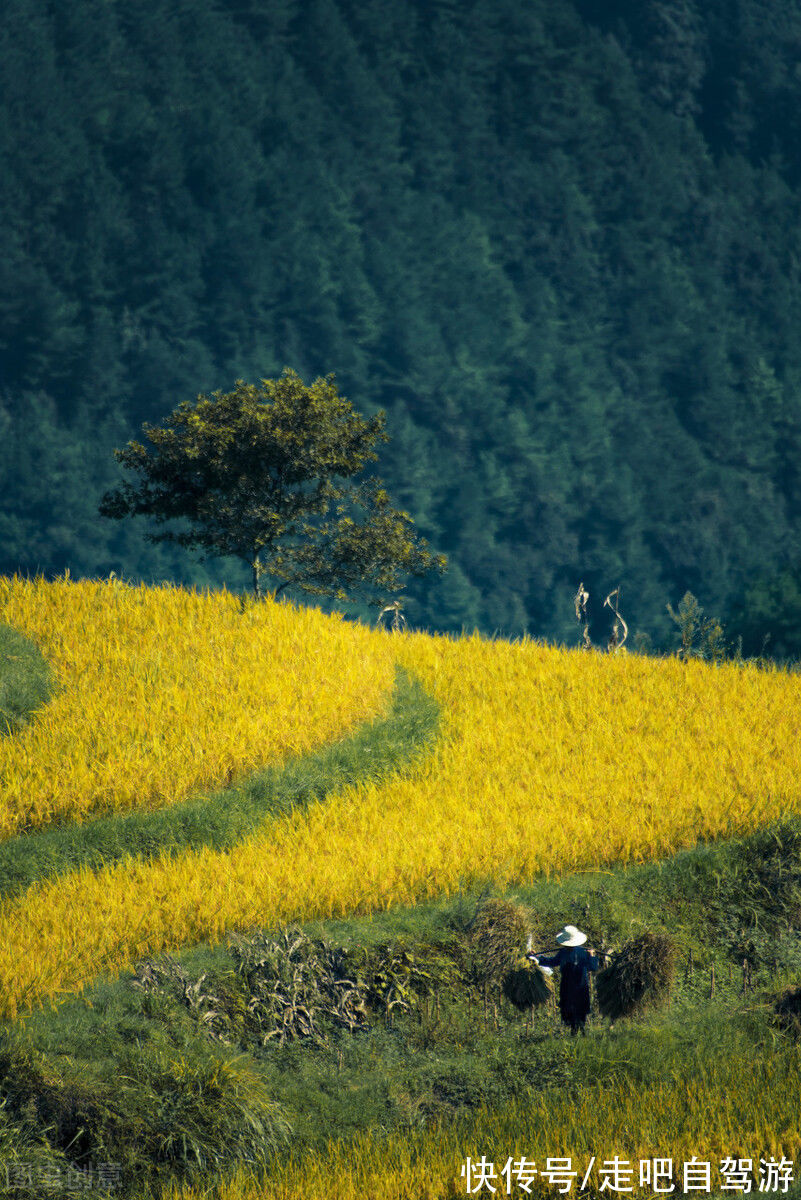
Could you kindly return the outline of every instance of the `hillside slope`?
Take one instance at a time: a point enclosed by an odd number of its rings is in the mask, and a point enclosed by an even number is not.
[[[440,585],[410,587],[414,624],[440,629],[572,637],[572,594],[582,578],[594,596],[622,583],[627,619],[659,640],[669,631],[664,605],[690,590],[720,613],[751,578],[801,556],[801,418],[799,154],[801,11],[796,0],[645,0],[640,4],[530,0],[397,0],[282,0],[264,7],[235,0],[134,0],[122,7],[93,0],[7,0],[0,40],[0,210],[7,248],[0,269],[0,569],[241,582],[241,563],[195,565],[179,552],[148,547],[135,523],[125,529],[97,520],[97,501],[117,477],[111,450],[198,393],[294,368],[306,379],[336,371],[342,391],[365,412],[385,406],[392,440],[382,467],[392,494],[452,566]]]
[[[385,781],[349,785],[309,809],[278,817],[224,852],[208,846],[113,862],[93,870],[85,865],[0,904],[0,981],[5,1011],[72,986],[142,954],[222,937],[227,930],[385,909],[490,881],[495,886],[528,881],[539,875],[663,857],[702,839],[742,833],[801,809],[799,744],[794,732],[801,679],[795,674],[732,664],[716,667],[676,660],[563,651],[540,645],[359,631],[380,662],[393,656],[419,677],[443,709],[440,739],[422,761]],[[69,931],[71,912],[92,914],[79,935]],[[328,620],[332,644],[350,627]],[[287,621],[307,619],[287,609]]]

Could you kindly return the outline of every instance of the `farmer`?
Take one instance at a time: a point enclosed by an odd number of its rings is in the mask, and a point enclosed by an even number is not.
[[[574,926],[567,925],[555,936],[560,948],[554,955],[546,956],[529,953],[527,957],[543,967],[559,967],[561,972],[559,1005],[562,1022],[570,1026],[572,1036],[580,1032],[585,1035],[585,1023],[590,1007],[589,972],[598,970],[599,963],[593,951],[583,948],[588,936]]]

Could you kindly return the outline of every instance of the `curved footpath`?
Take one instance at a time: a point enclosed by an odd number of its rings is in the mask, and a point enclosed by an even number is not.
[[[220,852],[233,848],[255,832],[264,821],[303,808],[348,785],[368,781],[378,782],[395,770],[419,758],[433,742],[439,725],[439,707],[414,677],[398,665],[389,715],[360,726],[354,734],[313,754],[264,771],[234,787],[202,795],[160,811],[127,813],[14,837],[0,844],[0,897],[9,898],[19,894],[36,882],[66,874],[79,867],[98,869],[125,858],[151,858],[206,847]]]

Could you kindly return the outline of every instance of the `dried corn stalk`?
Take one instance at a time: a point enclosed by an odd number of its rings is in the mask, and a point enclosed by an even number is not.
[[[617,605],[619,604],[620,586],[609,594],[604,603],[604,607],[609,607],[614,613],[616,618],[611,632],[607,648],[610,653],[619,651],[624,648],[624,644],[628,634],[628,628],[624,620],[617,609]],[[619,625],[622,626],[623,633],[621,639]],[[612,597],[616,598],[614,604],[612,602]]]

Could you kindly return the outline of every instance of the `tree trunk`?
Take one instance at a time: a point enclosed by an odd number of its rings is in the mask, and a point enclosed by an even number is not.
[[[261,565],[258,551],[255,551],[252,563],[252,575],[255,600],[259,600],[261,595],[260,588]]]

